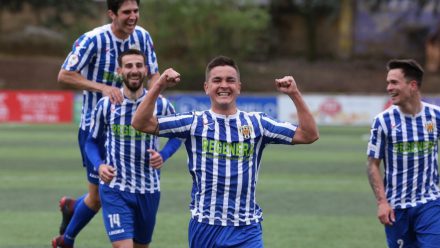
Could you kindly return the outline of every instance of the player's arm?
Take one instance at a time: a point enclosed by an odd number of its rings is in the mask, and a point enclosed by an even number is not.
[[[180,74],[172,69],[171,68],[164,71],[157,81],[153,84],[151,88],[147,93],[144,99],[138,107],[133,117],[132,122],[132,126],[137,130],[150,134],[157,135],[159,132],[158,120],[154,114],[155,104],[157,99],[163,90],[170,86],[174,85],[180,81]]]
[[[147,85],[146,85],[148,90],[150,90],[153,84],[159,79],[161,74],[160,74],[157,57],[153,40],[149,33],[147,32],[148,33],[144,36],[145,40],[143,42],[145,45],[144,50],[144,54],[146,58],[156,58],[154,59],[148,59],[149,64],[145,65],[149,68],[149,73]]]
[[[88,156],[89,161],[93,164],[95,171],[98,171],[100,179],[104,181],[106,183],[108,183],[114,178],[115,174],[115,170],[113,166],[104,163],[104,159],[101,155],[99,151],[99,143],[100,145],[99,139],[93,137],[91,132],[86,141],[85,147],[87,158]]]
[[[102,83],[99,83],[88,80],[82,76],[79,72],[75,71],[71,71],[63,69],[61,69],[58,75],[58,83],[65,84],[76,89],[83,90],[98,92],[102,93],[105,96],[109,96],[111,103],[120,103],[124,100],[121,92],[119,88],[111,86],[106,85]]]
[[[176,138],[170,138],[164,146],[162,150],[159,152],[164,162],[176,152],[179,148],[182,142],[180,139]]]
[[[149,89],[151,89],[152,85],[154,85],[154,84],[160,77],[160,73],[158,72],[156,73],[151,75],[148,82],[147,87]]]
[[[174,138],[171,139],[169,139],[163,148],[160,152],[158,152],[152,149],[150,149],[146,150],[150,153],[149,165],[154,168],[157,169],[161,168],[164,162],[176,152],[182,143],[180,139]]]
[[[87,157],[92,164],[94,168],[95,171],[99,171],[99,167],[104,164],[104,157],[102,157],[99,151],[99,145],[100,143],[98,138],[94,138],[92,134],[93,133],[89,133],[89,137],[88,135],[85,145],[85,148]]]
[[[104,112],[106,111],[104,107],[105,106],[104,102],[108,100],[104,98],[98,101],[97,105],[92,113],[92,122],[89,134],[86,140],[85,145],[86,156],[92,164],[94,168],[99,174],[100,179],[106,183],[108,183],[114,178],[115,174],[115,169],[112,165],[105,164],[105,158],[101,154],[99,146],[103,144],[106,137],[104,133],[105,122]]]
[[[275,80],[275,84],[278,90],[283,93],[290,97],[296,108],[298,117],[298,128],[297,128],[293,138],[292,143],[297,144],[309,144],[315,142],[319,137],[319,132],[314,118],[303,98],[297,86],[295,81],[292,76],[286,76],[282,78]]]
[[[395,221],[395,217],[394,212],[387,200],[380,170],[380,166],[381,160],[372,157],[368,157],[367,173],[370,185],[373,191],[376,198],[378,209],[377,215],[381,223],[385,225],[391,225]]]

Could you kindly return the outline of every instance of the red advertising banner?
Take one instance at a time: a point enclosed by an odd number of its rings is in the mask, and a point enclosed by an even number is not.
[[[0,90],[0,122],[38,123],[71,123],[73,119],[73,103],[74,93],[69,91],[38,91],[28,90],[22,91]]]

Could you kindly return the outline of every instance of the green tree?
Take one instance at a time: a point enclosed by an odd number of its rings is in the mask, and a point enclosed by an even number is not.
[[[154,38],[156,51],[161,60],[161,67],[167,64],[181,66],[180,70],[185,73],[187,79],[198,82],[203,79],[204,66],[213,56],[221,54],[234,57],[238,60],[250,59],[260,54],[267,52],[267,46],[264,41],[269,21],[268,10],[250,1],[218,0],[144,0],[141,4],[141,24],[147,28]]]

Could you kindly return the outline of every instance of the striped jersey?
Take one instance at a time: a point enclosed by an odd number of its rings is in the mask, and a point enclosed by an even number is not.
[[[384,166],[384,181],[386,197],[391,206],[395,209],[403,209],[416,206],[438,198],[440,194],[438,185],[439,181],[438,168],[438,140],[440,136],[440,107],[422,102],[423,107],[421,112],[414,116],[405,114],[400,111],[398,106],[393,105],[389,108],[375,117],[374,121],[371,128],[371,134],[366,154],[370,157],[383,160]]]
[[[234,115],[227,116],[216,114],[210,110],[199,112],[194,112],[169,116],[159,117],[159,136],[180,138],[184,141],[188,157],[188,168],[193,180],[190,208],[192,216],[196,221],[213,225],[232,226],[240,226],[258,222],[262,220],[262,211],[256,202],[256,186],[262,153],[267,144],[292,144],[292,140],[296,130],[297,126],[289,123],[279,122],[262,113],[237,111]]]
[[[105,139],[106,154],[104,163],[112,165],[116,168],[116,175],[109,185],[109,187],[114,188],[133,193],[152,193],[160,191],[160,171],[149,166],[149,154],[146,149],[159,150],[159,142],[157,136],[150,135],[136,130],[131,126],[131,120],[138,106],[142,101],[146,93],[145,89],[143,95],[135,101],[125,98],[122,104],[111,104],[109,97],[104,97],[99,100],[93,114],[92,122],[90,132],[93,138],[98,139]],[[167,99],[160,97],[156,100],[155,115],[169,115],[175,112],[173,107]]]
[[[122,87],[122,82],[117,73],[118,64],[117,59],[120,53],[131,48],[135,48],[142,51],[146,56],[149,76],[158,72],[158,65],[152,39],[147,31],[141,27],[136,26],[135,30],[127,39],[123,40],[116,37],[111,30],[111,24],[106,24],[82,35],[73,44],[72,50],[68,55],[62,66],[63,69],[70,71],[77,71],[84,77],[89,80],[111,86]],[[102,97],[102,93],[83,90],[83,101],[80,126],[84,131],[90,124],[91,114],[98,100]]]

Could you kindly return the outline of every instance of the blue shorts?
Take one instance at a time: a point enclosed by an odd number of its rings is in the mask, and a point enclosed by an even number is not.
[[[436,248],[440,247],[440,199],[432,201],[425,204],[406,209],[398,209],[394,210],[396,219],[395,223],[391,226],[385,226],[385,230],[387,238],[388,247],[393,248]]]
[[[262,229],[261,223],[256,223],[244,226],[229,226],[211,225],[204,223],[200,223],[193,219],[191,219],[189,225],[188,239],[190,248],[226,248],[230,247],[251,248],[263,248]]]
[[[98,172],[94,170],[94,166],[93,165],[89,160],[86,154],[85,145],[87,139],[89,134],[89,129],[83,130],[80,127],[78,134],[78,140],[80,151],[81,153],[83,166],[86,167],[87,177],[88,181],[93,184],[98,185],[99,183],[99,174]],[[101,153],[102,157],[105,157],[105,144],[99,144],[99,152]]]
[[[160,191],[152,194],[148,193],[143,194],[126,192],[111,188],[104,184],[99,184],[99,194],[101,199],[103,220],[109,238],[111,242],[128,239],[133,239],[134,242],[138,244],[148,244],[151,242],[156,220],[156,215],[158,210],[160,198]]]

